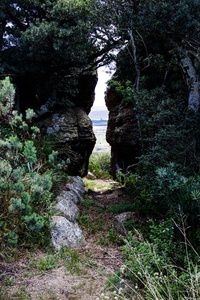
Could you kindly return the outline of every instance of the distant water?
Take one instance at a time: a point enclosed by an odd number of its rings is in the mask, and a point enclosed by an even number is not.
[[[93,124],[93,130],[97,140],[94,148],[93,152],[99,151],[103,152],[104,151],[110,151],[110,145],[107,143],[106,138],[106,134],[107,126],[97,126]]]
[[[108,120],[108,110],[103,107],[101,110],[101,106],[99,110],[98,109],[97,107],[92,107],[92,109],[89,115],[89,117],[93,120]]]

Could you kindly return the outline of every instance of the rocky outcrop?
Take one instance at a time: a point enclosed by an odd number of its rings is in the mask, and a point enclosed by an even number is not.
[[[76,106],[81,108],[88,114],[89,114],[92,106],[93,106],[95,95],[95,88],[98,80],[97,73],[96,71],[90,74],[86,74],[79,77],[79,91],[73,101],[75,105]]]
[[[79,208],[76,206],[82,201],[84,201],[84,195],[85,191],[83,182],[80,177],[74,177],[68,176],[68,183],[64,186],[63,190],[57,198],[57,203],[55,206],[55,216],[53,216],[52,225],[53,227],[51,231],[51,237],[52,243],[57,250],[60,250],[61,247],[64,246],[69,248],[78,249],[86,245],[86,242],[82,232],[78,225],[77,220],[79,216]]]
[[[47,74],[35,74],[29,73],[25,75],[19,75],[11,79],[16,88],[15,108],[21,112],[24,112],[27,108],[32,108],[37,111],[39,116],[47,113],[51,113],[60,107],[65,108],[70,106],[74,106],[82,108],[88,115],[94,102],[95,91],[95,87],[98,79],[97,76],[97,72],[85,74],[74,76],[63,76],[62,81],[60,78],[56,79]]]
[[[92,129],[92,123],[88,116],[94,101],[94,93],[97,80],[97,74],[95,72],[74,76],[64,76],[61,80],[49,77],[47,73],[46,76],[37,74],[37,76],[32,73],[17,77],[13,79],[16,89],[15,109],[23,113],[28,108],[33,108],[36,113],[36,120],[40,125],[42,135],[51,134],[55,135],[57,141],[54,149],[59,151],[59,157],[63,159],[70,158],[69,173],[72,175],[86,176],[87,172],[89,157],[94,147],[96,139]]]
[[[59,156],[64,159],[69,157],[71,162],[70,162],[68,171],[70,175],[74,175],[85,176],[87,173],[89,158],[91,154],[95,144],[96,140],[92,127],[92,123],[90,119],[87,115],[81,108],[76,107],[66,108],[68,109],[59,110],[42,121],[40,126],[42,130],[43,134],[52,134],[56,136],[58,141],[56,144],[56,147],[59,152]]]
[[[107,141],[111,146],[111,166],[110,170],[112,175],[115,177],[116,171],[116,164],[125,172],[128,166],[135,164],[140,153],[139,139],[139,135],[136,116],[136,112],[134,110],[133,104],[122,99],[122,97],[114,91],[112,87],[107,90],[106,95],[106,104],[109,111],[109,117],[107,130],[106,137]]]

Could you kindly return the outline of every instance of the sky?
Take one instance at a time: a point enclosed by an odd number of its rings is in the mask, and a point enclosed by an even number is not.
[[[105,93],[107,86],[107,81],[110,80],[112,75],[114,71],[105,66],[98,68],[98,80],[95,91],[95,99],[94,104],[92,108],[92,110],[98,110],[100,106],[103,109],[107,110],[104,97],[105,97]]]

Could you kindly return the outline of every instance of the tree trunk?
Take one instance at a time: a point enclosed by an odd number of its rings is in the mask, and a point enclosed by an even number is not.
[[[179,52],[181,56],[181,66],[186,79],[187,84],[189,91],[188,104],[188,108],[196,112],[199,110],[200,97],[199,80],[198,75],[195,68],[194,64],[187,51],[182,49],[179,49]]]
[[[132,30],[128,30],[128,33],[130,37],[131,41],[132,51],[132,55],[131,55],[134,62],[136,73],[135,87],[136,91],[139,91],[140,75],[140,69],[137,59],[136,47],[133,35]]]

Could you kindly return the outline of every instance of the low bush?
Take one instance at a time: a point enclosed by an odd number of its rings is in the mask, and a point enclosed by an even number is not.
[[[35,114],[33,110],[27,109],[25,117],[12,109],[13,102],[9,105],[10,98],[6,93],[13,93],[13,88],[8,89],[9,82],[6,78],[6,91],[0,94],[0,101],[2,105],[0,106],[1,126],[6,134],[1,134],[0,139],[0,233],[0,245],[2,249],[19,244],[30,246],[31,242],[36,242],[41,245],[47,245],[49,238],[50,223],[54,196],[52,192],[53,185],[57,180],[57,174],[66,167],[68,162],[59,161],[57,152],[51,149],[50,153],[43,156],[39,155],[40,149],[38,141],[42,141],[39,128],[32,125],[31,121]]]
[[[200,270],[199,263],[199,255],[190,244],[184,232],[185,229],[182,230],[184,243],[180,244],[175,242],[174,231],[174,222],[169,218],[168,220],[161,220],[156,224],[154,220],[149,220],[150,225],[149,228],[150,233],[147,240],[141,233],[135,231],[135,233],[129,232],[128,238],[124,239],[125,244],[122,248],[124,256],[124,262],[120,269],[114,274],[109,276],[107,281],[106,288],[114,291],[119,299],[134,299],[163,300],[171,299],[175,300],[182,299],[199,299],[200,295],[200,279],[199,274]],[[190,259],[190,252],[193,251],[196,257],[195,261]],[[176,259],[183,261],[182,266],[175,263]]]
[[[199,247],[200,234],[199,236],[200,229],[199,225],[200,215],[200,177],[197,175],[186,177],[177,172],[175,163],[169,163],[168,167],[161,167],[156,169],[152,180],[147,181],[145,176],[140,176],[137,174],[124,174],[121,170],[117,170],[117,178],[122,178],[126,186],[127,190],[131,195],[134,200],[130,207],[128,206],[131,211],[137,211],[139,215],[147,218],[152,217],[160,219],[164,219],[172,217],[175,221],[179,222],[179,213],[181,212],[187,216],[188,236],[192,242],[197,247]],[[126,207],[125,203],[124,207]]]
[[[160,243],[155,243],[156,239],[154,238],[153,242],[149,242],[143,238],[141,234],[135,234],[134,236],[130,235],[123,248],[123,252],[125,256],[125,273],[134,285],[137,291],[142,295],[144,299],[198,299],[200,295],[199,280],[199,266],[190,260],[186,247],[183,251],[185,255],[184,259],[185,261],[185,268],[175,265],[169,257],[169,253],[172,253],[173,249],[175,255],[179,255],[178,249],[171,243],[172,248],[168,245],[166,237],[166,242],[157,241]],[[199,260],[199,255],[196,259]]]

